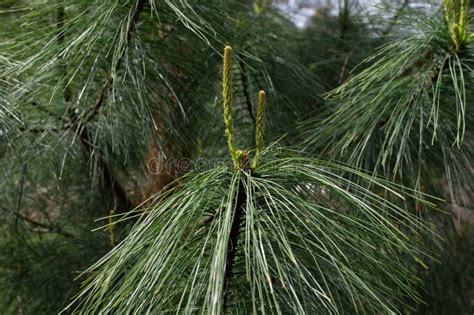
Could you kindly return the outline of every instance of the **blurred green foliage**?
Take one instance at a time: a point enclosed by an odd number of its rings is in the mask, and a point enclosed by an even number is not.
[[[425,286],[423,298],[425,302],[418,310],[418,314],[474,314],[474,226],[471,224],[465,224],[464,228],[460,235],[455,234],[450,236],[446,235],[443,244],[443,251],[437,262],[433,262],[428,270],[422,273]]]
[[[260,6],[268,1],[259,1],[258,11],[247,11],[248,1],[195,0],[186,2],[145,1],[144,8],[133,23],[135,6],[140,2],[130,0],[54,0],[44,1],[0,0],[0,314],[54,314],[63,308],[80,289],[82,279],[73,280],[83,271],[111,249],[109,230],[93,231],[107,222],[103,218],[120,204],[118,194],[122,188],[127,194],[126,210],[130,210],[163,186],[154,182],[147,164],[156,152],[170,158],[223,160],[227,157],[220,104],[221,47],[231,43],[236,52],[234,71],[235,122],[239,147],[249,147],[253,140],[254,114],[258,90],[265,88],[268,94],[266,141],[296,146],[306,138],[298,129],[302,120],[308,117],[320,122],[336,104],[325,99],[325,94],[372,65],[375,48],[398,39],[392,33],[403,32],[419,18],[410,11],[402,23],[397,22],[401,1],[391,2],[391,19],[368,17],[354,1],[340,1],[346,4],[337,12],[321,6],[305,29],[299,29],[278,11]],[[425,283],[423,294],[425,305],[410,305],[408,312],[423,314],[472,314],[474,310],[474,228],[467,225],[461,236],[456,236],[450,220],[443,219],[439,229],[443,242],[439,262],[428,262],[429,270],[419,272]],[[428,169],[427,178],[442,191],[444,148],[434,156],[422,156],[438,166]],[[119,222],[116,233],[120,241],[128,232],[134,220],[127,224]],[[429,21],[442,30],[440,14]],[[334,148],[336,138],[318,145]],[[460,56],[472,63],[472,50]],[[185,171],[170,175],[166,183],[189,170],[184,166]],[[389,99],[397,101],[407,89]],[[314,145],[317,154],[328,154]],[[383,123],[376,134],[384,135]],[[407,182],[413,182],[416,176],[409,176]],[[414,163],[408,156],[403,162]],[[412,138],[410,143],[418,143],[419,139]],[[379,153],[376,145],[371,153]]]

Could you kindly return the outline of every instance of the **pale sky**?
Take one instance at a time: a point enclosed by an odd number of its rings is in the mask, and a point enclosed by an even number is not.
[[[340,2],[344,2],[342,0],[274,0],[274,1],[275,6],[282,10],[284,12],[288,13],[290,17],[298,27],[304,27],[308,21],[311,16],[314,15],[316,9],[321,5],[325,5],[330,4],[336,11]],[[376,6],[382,2],[382,0],[359,0],[354,2],[359,4],[361,8],[363,8],[369,12],[375,10],[376,10]],[[437,2],[433,0],[419,0],[417,1],[412,1],[411,4],[413,6],[422,7],[426,8],[426,2]]]
[[[289,14],[291,18],[298,27],[304,27],[308,21],[311,16],[314,15],[315,11],[320,5],[324,5],[331,4],[335,9],[338,7],[340,0],[288,0],[286,1],[274,1],[276,7]],[[380,3],[381,0],[359,0],[359,5],[366,7],[370,7]]]

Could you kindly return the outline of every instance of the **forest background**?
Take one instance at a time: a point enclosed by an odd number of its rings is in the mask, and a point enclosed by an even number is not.
[[[287,0],[193,1],[184,9],[169,2],[161,8],[158,1],[137,1],[136,11],[129,11],[126,0],[87,1],[55,0],[0,0],[0,314],[53,314],[63,309],[80,289],[81,283],[76,277],[123,240],[130,230],[130,223],[116,222],[111,215],[125,213],[148,203],[151,197],[190,171],[209,168],[227,158],[220,103],[222,48],[229,43],[235,48],[237,61],[234,118],[240,144],[247,146],[253,141],[258,90],[265,88],[268,97],[266,141],[326,156],[331,156],[332,137],[345,138],[329,129],[318,134],[311,127],[326,119],[331,96],[345,94],[336,89],[369,68],[378,49],[395,41],[406,33],[425,26],[417,14],[438,18],[444,24],[441,1],[427,1]],[[471,168],[453,167],[465,176],[464,181],[451,180],[451,173],[433,168],[445,163],[437,152],[422,158],[431,171],[421,176],[435,188],[414,185],[418,189],[446,200],[435,214],[423,214],[437,235],[428,241],[433,257],[424,262],[417,272],[425,286],[419,290],[423,303],[402,306],[400,311],[420,314],[473,314],[474,307],[474,193],[471,159],[467,163]],[[465,135],[461,143],[468,157],[474,146],[469,120],[474,117],[472,96],[467,105]],[[406,173],[396,179],[405,184],[417,175]],[[341,155],[332,158],[349,164],[353,161]],[[159,16],[159,29],[155,24],[154,15]],[[466,84],[469,97],[473,85]],[[452,181],[458,183],[453,194]],[[112,222],[105,230],[99,227]],[[370,169],[369,163],[359,166]]]

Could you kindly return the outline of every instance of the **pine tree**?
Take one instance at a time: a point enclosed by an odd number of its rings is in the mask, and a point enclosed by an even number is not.
[[[321,8],[305,30],[300,30],[268,1],[172,0],[11,0],[0,2],[0,63],[0,293],[0,314],[102,313],[261,313],[292,314],[401,312],[415,309],[422,301],[422,272],[432,260],[433,241],[438,242],[437,232],[447,233],[445,215],[434,209],[435,203],[451,211],[464,201],[466,186],[472,185],[472,124],[473,36],[467,0],[445,0],[425,12],[411,8],[407,1],[382,12],[383,18],[368,17],[357,11],[353,1],[341,1],[339,15]],[[446,198],[444,180],[449,188],[448,203],[427,195]]]
[[[231,313],[275,313],[279,314],[392,311],[406,297],[417,298],[411,286],[415,278],[405,263],[411,259],[418,262],[423,255],[405,235],[405,230],[410,230],[413,241],[423,227],[416,217],[369,190],[367,186],[375,186],[387,193],[386,198],[400,198],[395,187],[347,167],[276,149],[263,150],[265,92],[260,91],[256,116],[256,154],[252,160],[249,151],[235,148],[232,108],[232,49],[225,47],[223,70],[223,93],[225,131],[232,164],[186,175],[177,186],[156,197],[125,240],[87,272],[90,276],[86,281],[85,288],[76,300],[79,305],[74,309],[80,313],[116,312],[121,313]],[[338,175],[345,170],[359,178],[362,184],[356,184]]]

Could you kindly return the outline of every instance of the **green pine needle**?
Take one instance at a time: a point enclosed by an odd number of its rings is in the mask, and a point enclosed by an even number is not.
[[[415,290],[417,281],[410,266],[424,256],[415,245],[424,227],[413,215],[369,190],[368,184],[388,193],[391,199],[411,198],[389,184],[343,166],[279,151],[273,153],[266,151],[256,175],[242,170],[236,172],[226,167],[219,167],[206,172],[187,175],[181,180],[179,185],[158,196],[124,241],[87,271],[83,289],[69,309],[77,313],[178,313],[187,314],[202,313],[221,314],[225,312],[234,314],[263,313],[290,314],[394,312],[404,298],[419,299]],[[229,242],[240,191],[245,193],[244,214],[238,233],[238,244],[230,285],[226,286],[226,265]],[[337,174],[346,171],[359,178],[362,184],[356,184]],[[228,296],[229,302],[224,304],[224,296]]]

